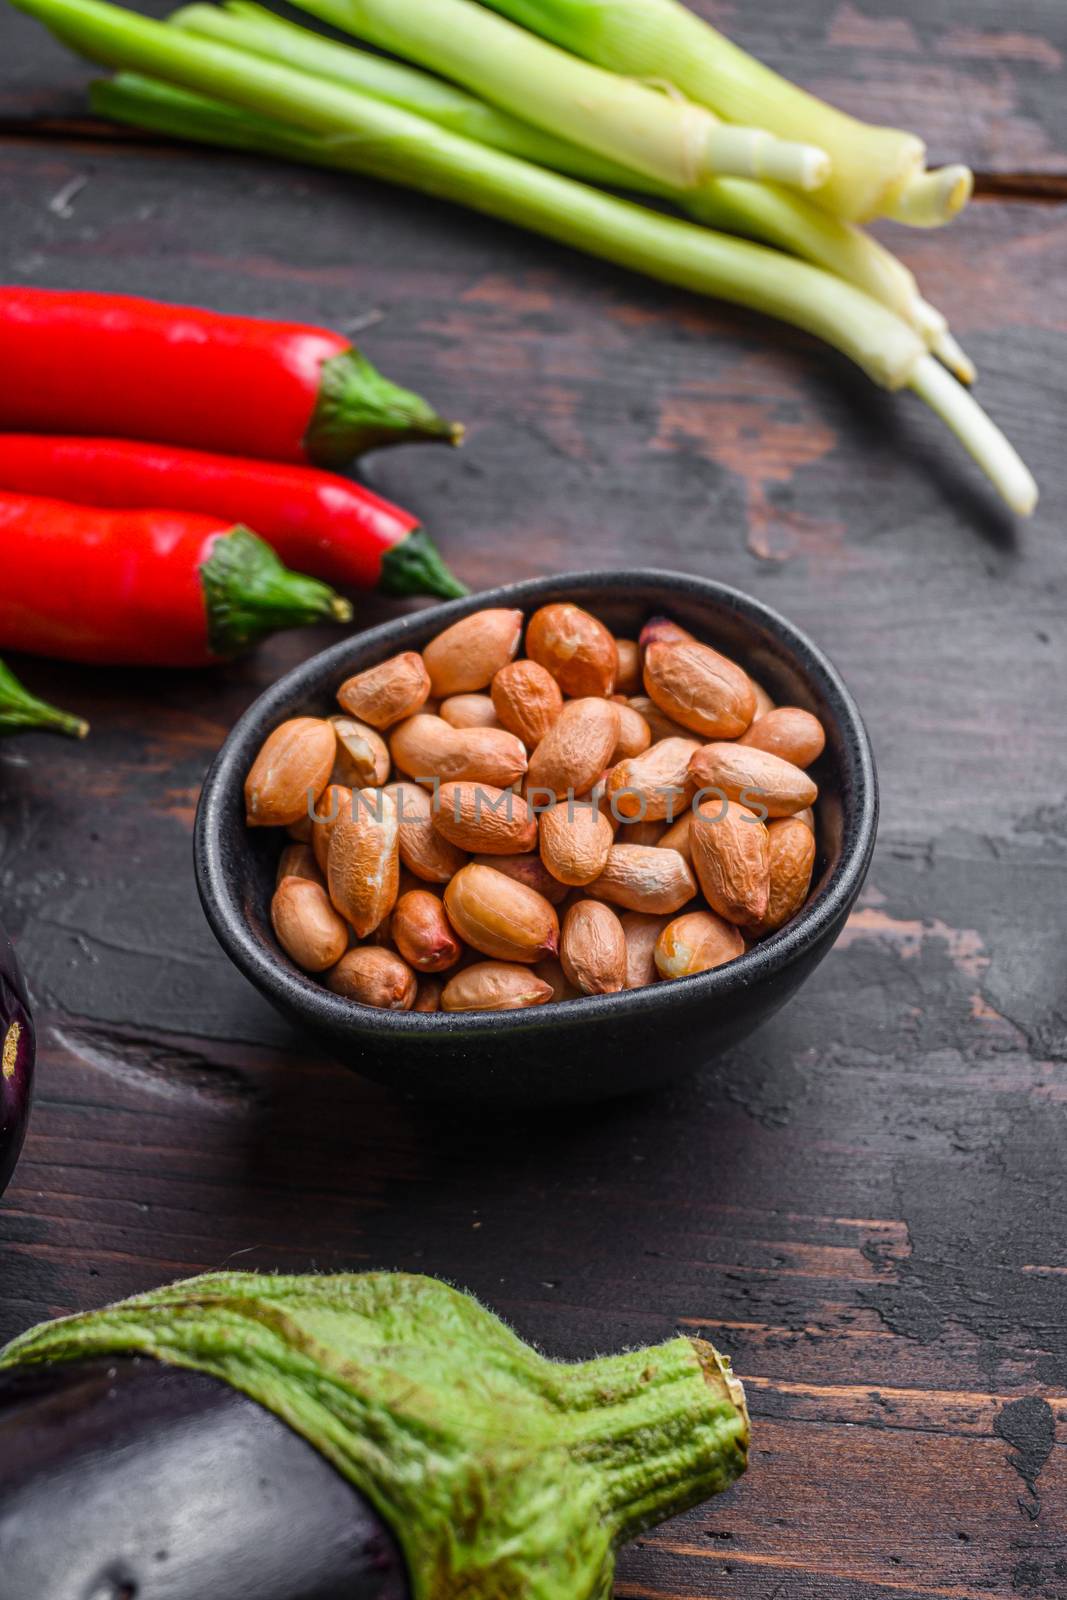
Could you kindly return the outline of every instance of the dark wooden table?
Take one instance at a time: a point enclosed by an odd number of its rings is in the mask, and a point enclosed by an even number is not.
[[[0,1209],[0,1335],[207,1267],[424,1269],[471,1288],[554,1355],[574,1357],[692,1329],[730,1349],[748,1386],[755,1424],[751,1474],[727,1496],[647,1538],[621,1560],[620,1594],[777,1600],[1067,1595],[1067,1092],[1064,436],[1067,353],[1067,26],[1059,0],[1008,7],[993,0],[778,0],[748,9],[709,1],[704,8],[772,62],[857,111],[921,129],[936,158],[970,160],[983,194],[951,231],[893,236],[982,367],[981,397],[1026,453],[1045,494],[1034,523],[1014,528],[953,442],[907,397],[884,396],[807,338],[655,286],[510,230],[379,186],[120,136],[84,120],[82,68],[19,16],[0,19],[0,252],[9,280],[145,294],[361,328],[371,356],[470,424],[463,453],[409,449],[370,461],[369,480],[421,512],[460,573],[475,587],[509,576],[639,561],[723,577],[780,607],[826,646],[860,700],[877,746],[884,802],[880,845],[863,900],[836,952],[788,1009],[727,1062],[653,1098],[511,1123],[410,1105],[318,1058],[225,963],[206,928],[193,889],[189,837],[200,776],[233,717],[278,673],[325,642],[321,632],[288,637],[226,673],[133,674],[18,663],[36,689],[91,716],[94,736],[81,748],[27,738],[0,753],[0,914],[15,937],[38,1005],[42,1041],[37,1112],[20,1171]]]

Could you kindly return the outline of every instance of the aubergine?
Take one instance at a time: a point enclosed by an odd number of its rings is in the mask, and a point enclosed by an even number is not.
[[[4,931],[0,927],[0,1195],[6,1188],[22,1146],[29,1116],[35,1058],[35,1035],[28,997],[14,951]]]
[[[748,1423],[743,1391],[725,1359],[701,1340],[680,1337],[655,1347],[578,1363],[553,1363],[526,1344],[476,1301],[437,1280],[402,1274],[281,1277],[212,1274],[31,1330],[0,1352],[0,1600],[378,1600],[608,1600],[619,1544],[731,1484],[747,1465]]]
[[[307,1442],[255,1402],[214,1377],[145,1359],[118,1358],[0,1374],[0,1600],[286,1600],[409,1600],[405,1567],[394,1537],[366,1500]]]

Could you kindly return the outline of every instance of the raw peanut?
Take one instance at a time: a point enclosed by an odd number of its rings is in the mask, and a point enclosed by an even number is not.
[[[311,835],[311,846],[315,860],[322,874],[327,874],[329,843],[334,827],[343,812],[352,808],[352,790],[340,784],[331,783],[316,803]]]
[[[559,927],[555,910],[543,896],[493,868],[472,863],[461,869],[445,889],[444,898],[448,918],[461,938],[482,954],[504,961],[517,961],[531,964],[558,951]]]
[[[664,643],[695,642],[694,635],[671,619],[664,616],[654,616],[645,623],[639,634],[639,648],[644,652],[649,645],[656,642]]]
[[[453,728],[460,729],[475,727],[501,727],[492,699],[487,694],[465,693],[451,696],[441,702],[438,714]]]
[[[545,667],[532,660],[524,659],[505,665],[494,676],[491,687],[492,703],[501,724],[518,737],[532,750],[542,739],[559,716],[563,703],[562,693],[555,679]]]
[[[716,742],[702,746],[690,761],[690,773],[698,787],[714,790],[758,813],[761,808],[772,818],[787,816],[812,805],[818,794],[817,787],[804,771],[774,754],[733,742]]]
[[[439,979],[428,976],[421,976],[417,979],[416,996],[412,1009],[414,1012],[429,1013],[437,1013],[441,1008],[442,983]]]
[[[539,962],[532,969],[536,976],[549,985],[551,992],[551,1000],[557,1002],[577,998],[579,992],[570,983],[565,974],[558,958],[552,957]]]
[[[602,873],[614,837],[610,822],[593,805],[565,801],[542,813],[540,820],[540,858],[550,874],[561,883],[572,886],[587,884]]]
[[[309,972],[320,972],[334,965],[344,953],[348,945],[348,927],[333,907],[321,882],[295,876],[286,876],[278,885],[271,901],[271,922],[280,944],[296,965]]]
[[[398,954],[380,947],[364,946],[351,949],[343,956],[327,978],[327,985],[334,992],[346,998],[371,1007],[408,1012],[414,1006],[417,990],[417,981],[414,973]]]
[[[397,808],[399,828],[399,855],[404,867],[418,879],[433,883],[447,883],[466,862],[466,855],[438,834],[433,825],[433,802],[427,791],[415,783],[398,782],[387,786],[383,792],[392,798]]]
[[[685,809],[687,799],[695,786],[689,774],[689,761],[701,747],[697,741],[687,738],[669,738],[659,742],[641,754],[620,762],[612,770],[608,787],[612,808],[621,819],[650,821],[673,820]]]
[[[465,969],[449,980],[441,994],[441,1009],[448,1012],[521,1009],[546,1003],[553,998],[553,988],[528,967],[501,961],[490,960],[477,963]]]
[[[327,878],[330,897],[336,908],[351,924],[358,938],[364,938],[376,929],[391,910],[397,897],[399,869],[398,843],[399,828],[396,804],[381,788],[354,792],[351,808],[342,812],[332,828],[328,854]]]
[[[561,935],[560,960],[566,978],[583,994],[615,993],[625,987],[627,972],[627,948],[621,922],[611,907],[596,900],[583,899],[566,911]]]
[[[276,875],[276,886],[281,883],[282,879],[289,876],[321,884],[324,880],[310,845],[294,841],[285,846],[279,859]]]
[[[661,847],[677,850],[692,866],[691,829],[693,814],[691,809],[687,809],[683,815],[662,834],[656,842]]]
[[[294,841],[310,845],[311,839],[312,822],[305,809],[304,814],[295,822],[288,825],[286,831],[288,837]]]
[[[613,844],[603,873],[586,888],[587,894],[625,908],[650,913],[671,913],[680,910],[697,892],[696,880],[687,862],[678,852],[655,846]]]
[[[576,699],[565,704],[557,720],[533,752],[529,765],[529,796],[536,789],[544,789],[559,799],[565,798],[570,791],[579,796],[587,793],[608,764],[618,737],[619,707],[608,700],[588,697]]]
[[[379,786],[388,780],[391,764],[389,752],[385,741],[377,731],[368,725],[348,716],[334,716],[329,719],[333,725],[337,742],[337,751],[331,781],[352,788]]]
[[[795,819],[802,822],[807,826],[814,836],[816,828],[814,811],[810,806],[795,814]]]
[[[712,910],[732,924],[745,925],[759,922],[767,909],[769,890],[769,850],[767,829],[753,812],[735,802],[720,804],[709,802],[699,807],[692,820],[689,834],[694,868],[703,892]]]
[[[641,715],[650,728],[651,742],[655,744],[669,737],[692,738],[692,731],[669,719],[649,696],[642,694],[629,696],[628,704]]]
[[[819,720],[809,712],[799,707],[779,707],[757,717],[737,743],[774,754],[802,769],[816,760],[825,747],[825,733]]]
[[[765,914],[750,930],[758,936],[777,931],[801,909],[809,892],[816,850],[814,834],[798,816],[771,822],[767,829],[770,867],[770,891]]]
[[[337,698],[343,709],[359,720],[377,729],[384,729],[418,711],[423,705],[430,691],[430,679],[421,655],[416,652],[403,652],[344,681],[337,692]]]
[[[438,717],[420,714],[403,721],[389,736],[393,759],[399,769],[420,782],[429,783],[433,780],[482,782],[506,789],[522,778],[527,769],[526,751],[520,740],[504,730],[479,727],[457,730]]]
[[[655,964],[661,977],[667,979],[684,977],[713,969],[735,959],[744,952],[744,941],[739,930],[712,912],[695,911],[674,919],[661,932],[654,951]]]
[[[527,853],[495,856],[479,855],[474,857],[474,863],[491,867],[540,894],[553,905],[558,905],[566,896],[567,886],[555,878],[546,868],[539,855]]]
[[[648,722],[624,700],[621,704],[616,700],[619,707],[619,733],[611,759],[612,764],[640,754],[648,748],[652,742],[652,734]]]
[[[629,911],[623,913],[620,920],[626,942],[627,956],[627,969],[626,988],[631,989],[643,987],[655,982],[659,976],[654,959],[655,947],[660,934],[670,920],[669,916]]]
[[[736,664],[705,645],[694,640],[677,642],[653,641],[645,650],[643,680],[646,691],[664,713],[687,728],[711,739],[734,739],[746,730],[755,713],[755,693],[747,674]]]
[[[767,714],[775,709],[775,703],[765,688],[755,679],[750,679],[756,699],[756,708],[754,720]]]
[[[614,638],[606,627],[588,612],[571,603],[553,603],[540,608],[530,619],[526,633],[526,652],[529,657],[547,669],[556,680],[564,694],[576,698],[610,695],[613,691],[618,667],[618,657]]]
[[[632,639],[615,637],[618,666],[615,682],[615,690],[623,696],[638,693],[641,687],[641,653],[638,643]]]
[[[400,897],[393,910],[390,922],[391,936],[400,955],[418,972],[440,972],[454,966],[461,956],[461,946],[446,917],[441,898],[427,889],[416,889]]]
[[[440,787],[437,806],[433,815],[433,827],[438,834],[462,850],[491,855],[507,855],[532,851],[538,847],[538,820],[520,796],[487,784],[469,783],[446,783]]]
[[[430,677],[432,693],[438,696],[449,696],[487,688],[496,672],[516,655],[522,634],[523,616],[522,611],[499,608],[478,611],[454,624],[435,637],[423,650],[423,659]]]
[[[285,826],[298,823],[309,810],[309,792],[312,806],[329,781],[336,753],[336,737],[331,723],[321,718],[301,717],[285,721],[269,735],[261,747],[245,780],[244,791],[247,826]]]
[[[665,824],[662,819],[651,821],[637,821],[619,825],[615,836],[618,842],[646,846],[659,844],[665,832]]]

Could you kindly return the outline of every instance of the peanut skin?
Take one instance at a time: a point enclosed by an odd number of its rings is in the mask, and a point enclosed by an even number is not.
[[[610,906],[595,900],[583,899],[570,907],[565,916],[561,935],[560,960],[566,978],[582,994],[617,993],[627,985],[627,949],[625,935],[619,918]]]
[[[546,734],[562,711],[563,699],[559,685],[545,667],[531,660],[519,660],[503,667],[494,676],[491,687],[492,702],[500,723],[524,742],[531,751]]]
[[[613,693],[618,667],[618,656],[614,638],[606,627],[588,612],[571,603],[554,603],[541,608],[531,617],[526,634],[526,654],[548,670],[556,680],[564,694],[573,697],[608,696]]]
[[[534,799],[537,789],[562,800],[570,792],[577,796],[586,795],[608,763],[618,738],[620,708],[609,701],[593,697],[583,697],[566,703],[556,721],[535,749],[530,759],[527,794]]]
[[[336,908],[352,926],[358,938],[364,938],[376,929],[391,910],[397,897],[399,874],[399,827],[396,807],[391,797],[382,790],[366,789],[355,794],[351,809],[342,813],[333,826],[328,850],[327,877],[330,898]]]
[[[297,965],[307,972],[321,972],[334,965],[343,956],[348,944],[348,928],[331,903],[322,882],[294,876],[285,876],[278,885],[271,902],[271,922],[280,945]]]
[[[409,1012],[414,1006],[417,990],[417,981],[414,973],[400,956],[389,950],[375,946],[363,946],[349,950],[328,975],[327,985],[333,992],[343,997],[375,1008]]]
[[[462,948],[446,917],[441,899],[429,890],[418,889],[399,896],[390,919],[390,935],[399,953],[417,972],[432,973],[448,970],[460,959]]]
[[[430,693],[430,680],[421,655],[416,652],[404,652],[347,679],[339,688],[337,698],[343,709],[353,717],[379,730],[386,728],[418,711]]]
[[[490,867],[471,863],[457,873],[445,890],[444,901],[449,920],[461,939],[484,955],[507,962],[533,963],[558,951],[559,925],[555,910],[547,900],[533,890]]]
[[[432,694],[439,697],[482,690],[490,684],[495,673],[516,655],[522,634],[523,614],[519,610],[486,608],[460,620],[434,638],[423,650],[423,660],[429,674]]]
[[[739,930],[712,912],[697,911],[672,920],[663,930],[655,946],[655,962],[661,977],[667,979],[689,976],[723,965],[741,955],[744,950],[744,940]]]
[[[448,981],[441,996],[441,1009],[446,1012],[522,1009],[543,1004],[553,998],[552,987],[528,967],[501,961],[484,961],[466,968]]]
[[[812,764],[825,748],[825,734],[821,724],[815,716],[802,708],[789,706],[772,709],[757,717],[737,743],[776,755],[802,769]]]
[[[671,913],[679,910],[697,893],[697,882],[687,862],[678,852],[655,846],[612,844],[604,870],[586,889],[588,895],[628,909],[652,913]]]
[[[244,783],[247,826],[286,826],[299,823],[309,810],[309,794],[312,806],[329,782],[337,749],[334,729],[330,722],[319,718],[302,717],[285,721],[268,736],[257,755]]]
[[[727,921],[742,926],[759,922],[766,912],[770,885],[768,831],[754,813],[735,802],[720,804],[710,802],[701,806],[691,820],[689,839],[694,868],[709,907]]]
[[[520,796],[487,784],[463,783],[447,783],[440,786],[437,807],[433,815],[433,827],[438,834],[460,849],[492,855],[507,855],[535,850],[538,838],[537,819]]]
[[[708,739],[733,739],[744,733],[755,715],[756,697],[751,681],[740,667],[711,648],[691,639],[660,639],[649,642],[645,651],[643,679],[646,692],[668,717]]]

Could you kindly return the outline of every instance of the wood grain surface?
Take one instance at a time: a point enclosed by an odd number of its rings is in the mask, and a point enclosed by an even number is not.
[[[789,1007],[733,1057],[654,1097],[515,1122],[405,1103],[318,1058],[226,963],[206,929],[191,880],[190,833],[199,780],[230,722],[275,675],[328,641],[330,629],[291,635],[223,673],[134,675],[17,661],[32,688],[90,716],[94,734],[80,747],[29,737],[0,747],[0,916],[15,938],[38,1008],[42,1041],[36,1115],[19,1173],[0,1207],[0,1340],[47,1318],[220,1264],[293,1270],[392,1267],[434,1272],[473,1290],[553,1355],[576,1357],[688,1329],[727,1348],[748,1386],[754,1421],[751,1472],[727,1495],[647,1537],[621,1560],[619,1594],[668,1600],[969,1600],[1067,1597],[1067,1079],[1064,548],[1067,205],[1061,5],[776,2],[702,7],[764,57],[854,110],[917,127],[938,157],[972,160],[998,190],[943,233],[887,232],[980,363],[982,400],[1025,452],[1045,496],[1032,524],[1013,526],[958,448],[908,396],[888,397],[803,335],[645,282],[511,230],[382,187],[77,128],[85,72],[20,18],[0,18],[0,261],[7,280],[134,292],[357,329],[372,359],[470,425],[465,450],[413,449],[373,457],[366,478],[418,512],[472,587],[534,573],[642,562],[722,577],[779,607],[827,648],[859,700],[876,744],[884,804],[879,848],[862,902],[837,949]],[[361,622],[390,612],[369,599]]]

